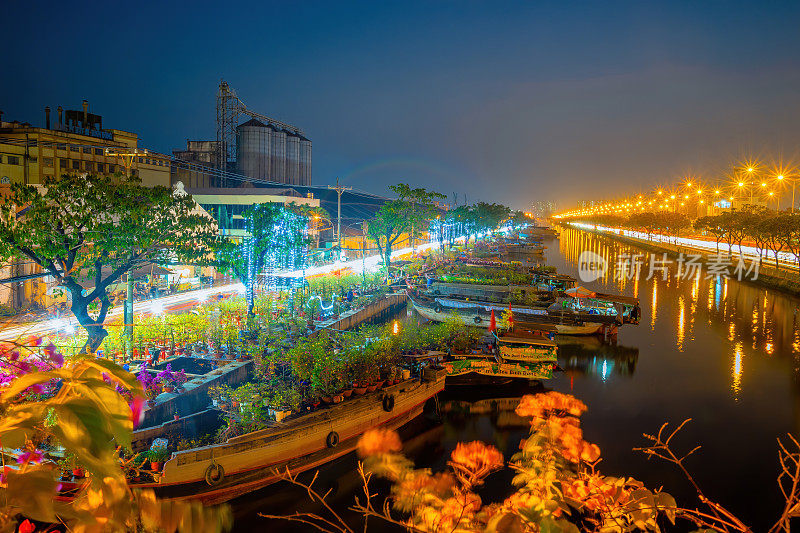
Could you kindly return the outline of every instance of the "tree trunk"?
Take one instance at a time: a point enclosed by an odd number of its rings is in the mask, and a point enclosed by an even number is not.
[[[72,298],[71,310],[81,326],[87,331],[87,341],[79,353],[86,354],[92,354],[97,351],[108,333],[103,325],[104,320],[110,303],[107,299],[101,302],[101,310],[97,320],[93,319],[88,312],[88,307],[91,302],[85,298],[70,291]]]

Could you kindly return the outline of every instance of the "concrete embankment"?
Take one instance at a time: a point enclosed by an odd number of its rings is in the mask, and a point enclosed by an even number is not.
[[[646,240],[633,238],[610,231],[600,231],[564,225],[562,227],[592,233],[602,238],[627,244],[652,253],[666,253],[669,258],[676,259],[682,254],[700,256],[699,262],[705,265],[714,262],[716,252],[679,244]],[[797,271],[775,268],[774,263],[770,265],[770,259],[765,255],[758,269],[758,276],[754,281],[749,274],[743,276],[741,280],[750,283],[766,288],[778,290],[796,296],[800,296],[800,275]],[[732,266],[730,270],[734,278],[733,270],[738,261],[739,256],[734,245],[731,257]],[[719,250],[723,253],[728,252],[726,243],[720,243]],[[745,258],[746,267],[750,267],[750,262],[756,258]]]
[[[338,330],[347,330],[368,322],[385,319],[392,315],[407,304],[408,298],[406,292],[389,294],[373,302],[361,309],[354,311],[347,311],[335,318],[316,324],[320,328],[328,328]]]

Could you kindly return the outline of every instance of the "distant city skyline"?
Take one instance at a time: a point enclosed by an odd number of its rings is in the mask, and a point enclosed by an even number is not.
[[[186,141],[215,138],[215,93],[221,77],[230,83],[252,110],[300,126],[314,142],[314,184],[332,183],[338,175],[347,186],[387,195],[387,186],[402,181],[474,201],[501,202],[523,210],[538,200],[555,201],[562,206],[636,185],[646,190],[684,175],[718,177],[730,163],[742,158],[793,159],[800,155],[800,108],[797,101],[800,4],[789,2],[625,3],[437,2],[302,4],[254,2],[224,6],[200,1],[190,7],[144,1],[120,15],[120,6],[95,1],[69,6],[54,1],[5,4],[5,82],[0,87],[2,119],[44,124],[44,106],[75,109],[87,98],[105,126],[138,132],[142,145],[166,154],[186,146]]]

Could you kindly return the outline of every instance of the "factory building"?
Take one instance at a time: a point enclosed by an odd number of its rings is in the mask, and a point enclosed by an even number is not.
[[[311,141],[303,136],[299,131],[287,129],[252,118],[236,128],[236,171],[240,174],[256,179],[291,185],[307,186],[311,184]]]

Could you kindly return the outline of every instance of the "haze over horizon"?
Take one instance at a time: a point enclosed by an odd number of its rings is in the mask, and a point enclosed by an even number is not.
[[[697,3],[645,2],[570,3],[566,2],[485,2],[279,3],[267,2],[167,4],[140,1],[119,15],[120,5],[98,2],[70,5],[49,0],[24,3],[12,0],[4,7],[5,35],[16,51],[5,55],[0,98],[3,119],[44,124],[44,106],[78,109],[84,97],[108,127],[138,132],[142,146],[166,153],[185,146],[185,139],[214,139],[215,95],[221,77],[231,84],[250,109],[301,127],[313,142],[313,183],[325,185],[340,177],[345,185],[387,195],[387,186],[401,181],[474,200],[496,201],[524,210],[533,200],[552,200],[566,208],[578,200],[640,189],[644,191],[684,175],[717,178],[735,161],[746,157],[800,159],[799,37],[800,3],[710,2]]]

